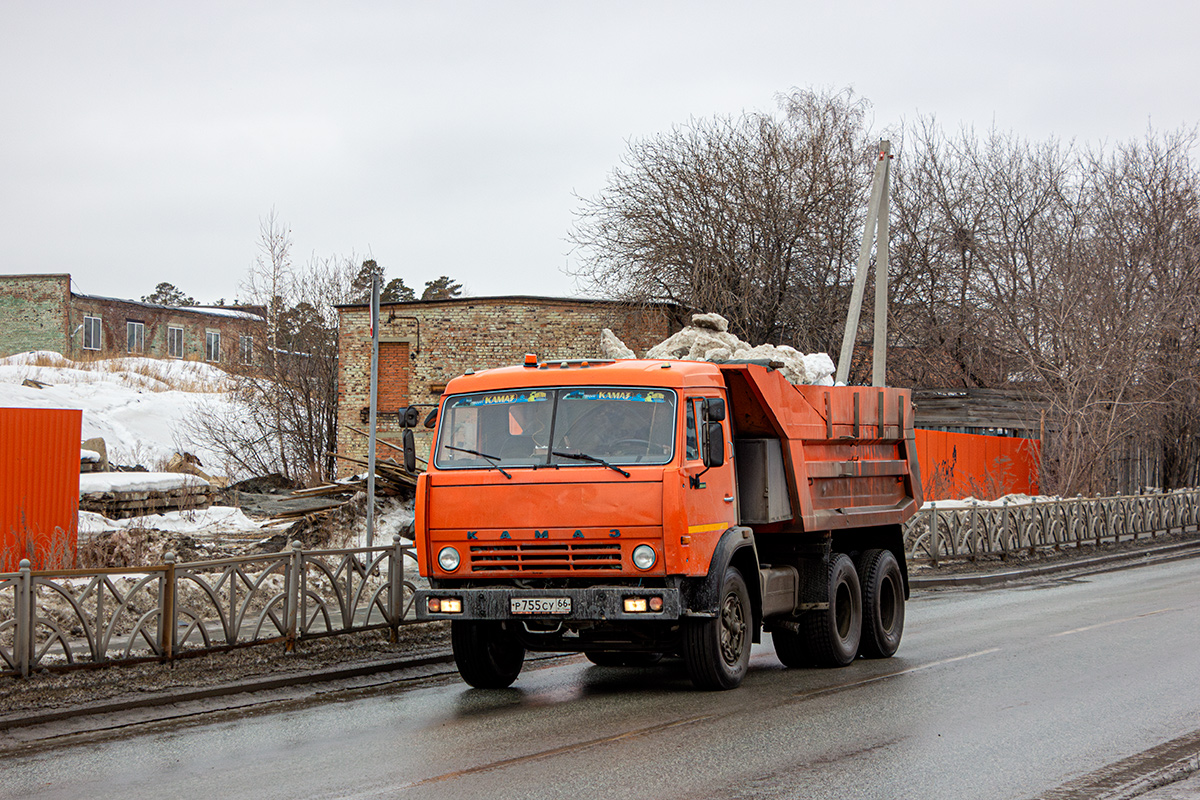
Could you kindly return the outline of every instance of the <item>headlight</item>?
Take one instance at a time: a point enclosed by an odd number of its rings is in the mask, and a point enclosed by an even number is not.
[[[654,566],[657,557],[654,549],[650,545],[643,544],[638,546],[633,550],[632,557],[633,563],[638,569],[647,570]]]
[[[451,572],[455,571],[460,564],[460,558],[459,554],[455,548],[447,546],[440,550],[438,556],[438,563],[444,571]]]

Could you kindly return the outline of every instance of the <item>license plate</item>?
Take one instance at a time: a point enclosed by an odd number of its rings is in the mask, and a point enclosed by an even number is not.
[[[542,614],[561,615],[571,613],[571,597],[554,597],[552,598],[510,598],[510,611],[514,614]]]

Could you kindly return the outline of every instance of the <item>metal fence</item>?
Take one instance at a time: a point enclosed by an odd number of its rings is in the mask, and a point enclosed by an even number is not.
[[[151,567],[96,570],[33,571],[26,559],[17,572],[0,574],[0,675],[28,676],[33,669],[70,669],[114,662],[165,661],[202,652],[270,642],[282,643],[289,651],[300,640],[360,631],[390,628],[394,636],[400,625],[413,622],[414,585],[405,578],[405,559],[415,561],[415,551],[394,536],[392,546],[306,551],[296,542],[283,553],[181,563],[168,554],[164,564]],[[905,540],[909,560],[928,563],[1128,540],[1197,528],[1200,523],[1200,489],[1167,494],[1049,500],[1033,498],[1027,503],[976,504],[954,509],[927,507],[905,524]]]
[[[405,559],[415,560],[414,550],[395,536],[391,546],[307,551],[296,541],[286,552],[178,564],[170,553],[162,565],[123,569],[33,571],[28,560],[22,561],[18,572],[0,575],[0,675],[28,676],[33,669],[69,669],[113,662],[166,661],[193,654],[251,644],[280,642],[290,651],[298,640],[373,629],[390,629],[394,637],[399,626],[412,621],[413,584],[405,579]]]
[[[1033,553],[1040,549],[1118,542],[1196,529],[1200,521],[1200,490],[1192,489],[1173,493],[1089,498],[1049,499],[1030,498],[1028,502],[975,503],[966,507],[950,509],[927,506],[905,524],[905,544],[909,560],[934,564],[947,559],[975,559],[982,556]]]

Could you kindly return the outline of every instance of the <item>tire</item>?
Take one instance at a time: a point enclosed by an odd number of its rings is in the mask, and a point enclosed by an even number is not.
[[[509,687],[521,672],[526,649],[500,622],[456,620],[451,622],[451,645],[456,665],[464,681],[474,687],[482,689],[495,689]]]
[[[725,690],[737,688],[747,673],[753,634],[754,621],[746,583],[740,572],[735,567],[729,567],[724,574],[720,591],[716,617],[711,619],[686,619],[682,631],[682,654],[689,677],[698,688],[709,690]]]
[[[825,667],[840,667],[849,665],[857,657],[862,633],[862,600],[857,571],[849,556],[837,552],[825,567],[824,577],[828,609],[809,611],[802,616],[800,638],[808,651],[807,663]]]
[[[584,651],[585,657],[595,665],[605,667],[648,667],[659,663],[663,657],[663,653],[657,653],[609,651]]]
[[[898,563],[892,551],[881,549],[872,549],[863,553],[858,560],[857,569],[862,589],[863,619],[860,652],[866,658],[890,658],[898,649],[903,631],[905,607],[903,577]]]

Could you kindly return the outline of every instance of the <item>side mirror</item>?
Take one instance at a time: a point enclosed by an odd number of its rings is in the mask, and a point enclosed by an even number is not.
[[[705,425],[705,448],[702,456],[703,462],[706,468],[723,466],[725,459],[725,454],[723,430],[720,422],[709,421]],[[722,400],[722,413],[724,409]]]
[[[402,428],[411,428],[416,427],[420,419],[420,412],[418,406],[411,405],[401,411],[400,416],[400,423]]]
[[[726,416],[726,404],[724,398],[709,398],[705,400],[705,407],[708,420],[717,422],[725,420]]]
[[[436,422],[438,410],[436,405],[431,412],[426,417],[423,423],[424,427],[428,429],[433,428]]]
[[[405,470],[411,473],[416,473],[416,464],[415,437],[411,428],[407,428],[403,431],[402,438],[403,460]]]

